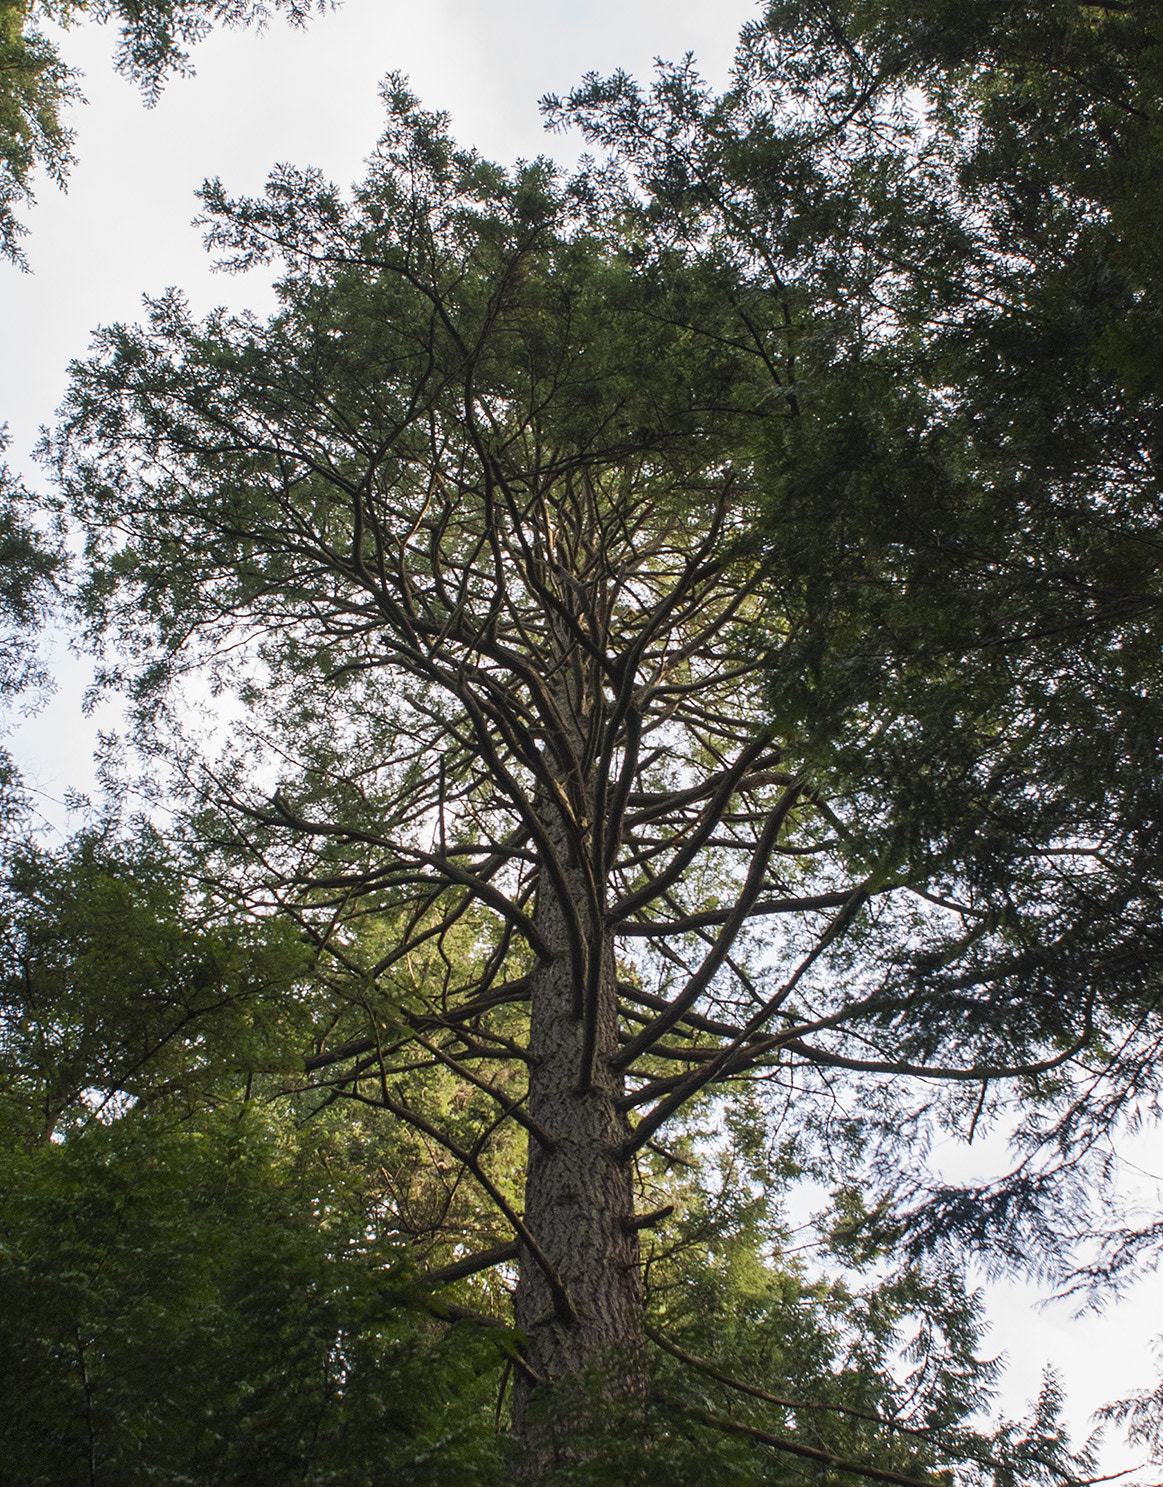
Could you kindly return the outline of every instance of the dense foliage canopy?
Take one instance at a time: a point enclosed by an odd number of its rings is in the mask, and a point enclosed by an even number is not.
[[[794,456],[772,464],[780,495],[767,509],[770,570],[791,641],[775,659],[773,707],[807,729],[817,766],[858,793],[870,852],[894,842],[993,922],[1008,921],[1016,997],[1050,970],[1060,1004],[1077,1003],[1091,975],[1117,996],[1133,988],[1149,1021],[1156,1001],[1160,869],[1158,379],[1147,366],[1160,301],[1152,176],[1159,158],[1158,11],[1154,6],[914,7],[776,4],[744,37],[736,88],[719,100],[680,68],[646,91],[627,78],[591,79],[558,114],[629,157],[655,198],[652,231],[722,245],[761,280],[777,273],[768,256],[778,226],[813,267],[814,340],[827,368],[807,376]],[[1110,1123],[1154,1098],[1157,1061],[1151,1035],[1134,1055],[1119,1036],[1107,1043],[1119,1074],[1101,1097],[1085,1079],[1076,1104],[1056,1088],[1057,1114],[1029,1132],[1035,1152],[1049,1134],[1058,1152],[1041,1171],[1033,1160],[977,1205],[950,1194],[931,1236],[953,1221],[975,1240],[991,1217],[1018,1252],[1034,1232],[1039,1250],[1054,1242],[1043,1220],[1056,1203],[1061,1236],[1095,1218],[1086,1183],[1070,1183],[1067,1170]],[[916,969],[944,980],[952,968],[922,952]]]
[[[368,179],[347,196],[310,170],[279,169],[254,201],[204,188],[208,238],[229,266],[279,265],[278,313],[195,320],[176,291],[153,303],[147,327],[108,327],[75,380],[53,453],[90,557],[84,615],[135,706],[137,747],[186,823],[170,847],[90,835],[56,861],[26,848],[11,857],[3,1092],[28,1195],[2,1218],[15,1266],[42,1265],[44,1224],[114,1195],[150,1264],[176,1252],[168,1214],[193,1202],[207,1237],[183,1262],[208,1318],[227,1314],[275,1229],[286,1243],[254,1306],[291,1319],[303,1360],[274,1379],[257,1312],[223,1325],[211,1351],[192,1311],[137,1305],[113,1238],[93,1243],[109,1285],[80,1295],[62,1270],[21,1324],[50,1418],[70,1418],[70,1473],[152,1442],[136,1470],[243,1480],[274,1435],[306,1481],[369,1481],[368,1440],[405,1482],[442,1456],[470,1480],[763,1482],[816,1472],[889,1481],[1076,1479],[1049,1386],[1030,1429],[974,1435],[970,1417],[990,1379],[956,1266],[969,1247],[1047,1261],[1093,1224],[1094,1141],[1156,1097],[1159,1065],[1160,741],[1157,240],[1143,185],[1158,159],[1153,8],[1007,7],[777,4],[744,33],[733,87],[717,98],[685,63],[645,87],[619,74],[546,106],[603,152],[568,179],[543,160],[506,170],[458,147],[395,79]],[[1022,1163],[993,1190],[924,1190],[910,1138],[936,1123],[969,1134],[988,1120],[1018,1121]],[[779,1194],[806,1173],[838,1193],[820,1256],[868,1278],[857,1292],[787,1258]],[[189,1360],[162,1426],[137,1426],[118,1403],[131,1353],[162,1348]],[[416,1392],[448,1401],[451,1435],[439,1446]],[[1107,1276],[1155,1243],[1155,1229],[1121,1237]],[[145,1155],[144,1208],[120,1176]],[[237,1420],[236,1445],[189,1419]]]
[[[0,1431],[5,1479],[24,1484],[175,1482],[504,1483],[512,1479],[502,1423],[521,1338],[509,1324],[507,1282],[464,1273],[463,1250],[495,1230],[496,1219],[429,1142],[373,1111],[324,1100],[297,1077],[306,1045],[349,1013],[282,922],[235,918],[219,900],[193,894],[194,872],[150,831],[125,840],[89,832],[56,856],[25,848],[13,861],[3,904],[3,1198],[0,1202],[0,1302],[6,1334]],[[837,1480],[911,1481],[937,1460],[975,1461],[983,1479],[1063,1481],[1086,1465],[1066,1450],[1051,1386],[1031,1421],[985,1438],[971,1426],[996,1370],[978,1357],[980,1314],[955,1275],[911,1269],[885,1280],[875,1254],[841,1221],[808,1261],[791,1251],[777,1196],[802,1167],[790,1143],[771,1148],[761,1107],[735,1100],[724,1128],[709,1110],[671,1135],[670,1161],[655,1176],[674,1207],[666,1230],[648,1245],[646,1301],[658,1358],[647,1412],[599,1403],[600,1430],[585,1393],[568,1405],[578,1454],[552,1480],[764,1484],[828,1470]],[[457,1082],[422,1072],[411,1087],[436,1115],[456,1110]]]

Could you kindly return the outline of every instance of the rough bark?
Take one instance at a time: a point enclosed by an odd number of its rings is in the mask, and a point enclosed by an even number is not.
[[[514,1319],[525,1336],[525,1359],[530,1369],[515,1382],[514,1431],[523,1448],[522,1479],[536,1482],[553,1462],[577,1447],[569,1438],[568,1411],[564,1433],[539,1425],[532,1397],[539,1389],[567,1389],[595,1363],[603,1369],[602,1393],[631,1398],[644,1387],[644,1321],[637,1232],[634,1228],[633,1162],[621,1154],[630,1126],[618,1102],[624,1093],[624,1074],[609,1063],[618,1050],[618,1008],[613,940],[588,901],[576,860],[586,834],[562,829],[555,844],[571,900],[564,904],[561,887],[543,873],[536,915],[539,930],[554,954],[532,975],[529,1112],[546,1141],[530,1138],[525,1184],[524,1224],[540,1249],[536,1257],[522,1246]]]
[[[580,1383],[587,1367],[598,1363],[604,1372],[603,1390],[625,1396],[642,1389],[643,1318],[637,1235],[631,1227],[634,1206],[631,1165],[616,1156],[627,1126],[615,1103],[619,1080],[600,1059],[594,1082],[584,1093],[578,1090],[583,1027],[572,1015],[569,969],[557,963],[546,968],[534,1007],[534,1072],[530,1112],[555,1143],[548,1151],[532,1141],[526,1177],[525,1222],[562,1288],[552,1285],[540,1262],[523,1249],[515,1305],[516,1323],[525,1335],[525,1359],[540,1385],[521,1374],[516,1383],[513,1427],[525,1450],[525,1479],[536,1481],[547,1466],[571,1450],[571,1442],[529,1416],[534,1390]]]

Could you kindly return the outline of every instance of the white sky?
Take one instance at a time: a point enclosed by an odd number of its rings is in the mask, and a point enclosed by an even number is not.
[[[272,302],[266,277],[214,277],[190,222],[197,209],[192,193],[205,177],[219,175],[232,193],[258,192],[276,161],[317,166],[342,186],[357,179],[380,129],[379,81],[390,69],[406,72],[425,106],[449,110],[457,137],[500,161],[544,153],[572,159],[578,144],[543,132],[535,103],[544,92],[566,92],[588,70],[646,73],[657,55],[674,60],[691,49],[712,82],[725,82],[739,26],[755,12],[752,0],[557,0],[346,0],[342,9],[296,32],[277,22],[266,34],[218,32],[195,52],[196,78],[172,80],[156,109],[146,113],[133,86],[111,73],[112,35],[82,26],[65,38],[65,57],[84,70],[88,106],[76,111],[78,161],[65,195],[44,182],[25,243],[33,274],[0,265],[0,420],[7,419],[13,439],[8,461],[37,485],[29,451],[63,395],[68,359],[85,354],[90,331],[100,323],[139,317],[140,296],[177,284],[199,311],[218,304],[264,310]],[[1022,1285],[990,1287],[991,1351],[1009,1355],[1002,1406],[1012,1417],[1038,1389],[1044,1364],[1052,1361],[1067,1382],[1072,1418],[1081,1432],[1090,1410],[1157,1377],[1150,1342],[1163,1328],[1158,1278],[1140,1285],[1133,1300],[1102,1316],[1075,1320],[1067,1304],[1036,1310],[1032,1290]],[[16,748],[51,822],[64,820],[58,803],[66,785],[87,789],[95,722],[80,713],[89,664],[70,655],[65,636],[51,641],[58,696],[17,734]],[[1134,1160],[1151,1172],[1163,1168],[1154,1142],[1138,1140]],[[961,1150],[947,1155],[958,1174],[975,1172],[978,1154]],[[1107,1470],[1133,1464],[1137,1457],[1111,1450]]]

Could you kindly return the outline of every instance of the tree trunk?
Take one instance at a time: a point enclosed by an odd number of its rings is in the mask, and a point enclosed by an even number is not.
[[[552,892],[539,897],[538,925],[558,955],[536,971],[531,990],[531,1115],[549,1139],[549,1149],[531,1138],[525,1188],[525,1224],[562,1287],[556,1292],[541,1263],[523,1248],[515,1304],[516,1323],[526,1336],[525,1359],[542,1386],[522,1375],[515,1384],[513,1431],[524,1450],[523,1479],[536,1483],[552,1463],[572,1453],[565,1397],[592,1364],[603,1372],[598,1397],[642,1395],[643,1307],[634,1209],[633,1164],[617,1155],[630,1130],[626,1116],[617,1106],[625,1081],[607,1062],[619,1047],[615,966],[611,937],[598,933],[591,941],[591,954],[600,954],[593,1076],[588,1088],[581,1088],[585,1058],[585,1019],[577,1017],[576,960],[567,947],[561,903]],[[553,1390],[558,1400],[537,1399],[542,1387]]]

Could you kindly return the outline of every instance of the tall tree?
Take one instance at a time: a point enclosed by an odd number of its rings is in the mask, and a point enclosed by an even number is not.
[[[262,200],[233,202],[209,188],[211,237],[238,266],[278,256],[288,265],[275,318],[193,322],[176,294],[155,304],[149,329],[104,331],[97,360],[77,369],[61,453],[63,474],[91,537],[91,622],[129,642],[146,746],[157,746],[168,688],[199,661],[247,707],[247,724],[204,775],[175,734],[165,746],[220,815],[217,837],[234,845],[238,892],[293,914],[365,1029],[319,1040],[305,1067],[330,1098],[382,1109],[420,1133],[493,1202],[512,1238],[458,1262],[457,1274],[518,1260],[515,1317],[523,1335],[514,1417],[532,1479],[569,1457],[569,1391],[598,1366],[609,1400],[645,1398],[640,1242],[669,1125],[704,1094],[740,1079],[805,1092],[838,1069],[972,1086],[1059,1069],[1140,1008],[1135,981],[1107,996],[1108,945],[1087,938],[1101,916],[1064,897],[1061,933],[1045,931],[1045,883],[1011,895],[1009,913],[951,885],[946,856],[921,850],[891,815],[868,830],[868,790],[828,799],[810,729],[769,707],[771,652],[796,640],[754,534],[779,469],[805,468],[801,435],[814,374],[838,378],[826,253],[790,218],[755,269],[722,234],[651,232],[651,201],[669,210],[684,183],[663,175],[630,192],[615,169],[561,185],[543,162],[508,173],[459,150],[400,88],[366,185],[347,202],[315,174],[279,171]],[[520,1192],[498,1156],[498,1133],[516,1124],[529,1146]],[[465,1094],[445,1105],[412,1080],[421,1067],[455,1077]],[[464,1120],[465,1099],[483,1095],[494,1113],[483,1123]]]

